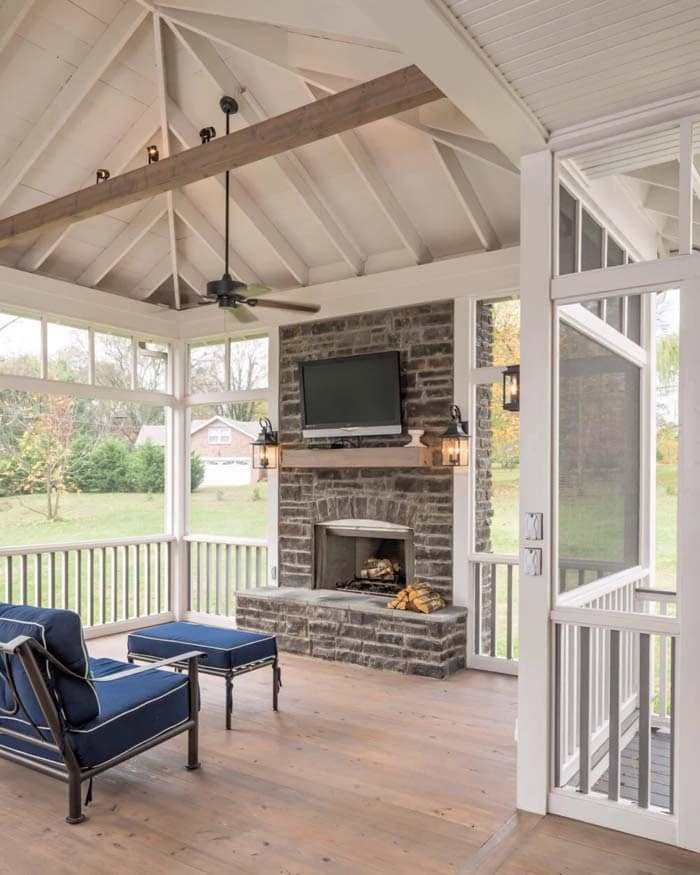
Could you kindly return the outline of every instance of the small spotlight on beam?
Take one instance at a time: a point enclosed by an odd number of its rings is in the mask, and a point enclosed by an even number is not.
[[[102,182],[106,181],[110,178],[110,174],[109,169],[101,168],[96,170],[96,183],[98,184]]]
[[[216,129],[212,126],[208,126],[200,129],[199,135],[201,139],[202,144],[210,143],[211,139],[216,138]]]
[[[157,145],[150,145],[146,148],[148,160],[148,164],[156,163],[159,159],[159,151]]]

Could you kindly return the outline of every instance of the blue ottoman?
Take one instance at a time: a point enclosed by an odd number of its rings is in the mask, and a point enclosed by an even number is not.
[[[199,668],[200,672],[224,677],[226,685],[226,728],[230,730],[233,707],[233,677],[258,669],[270,666],[273,672],[273,709],[278,711],[278,696],[281,685],[281,671],[278,660],[276,636],[186,622],[173,622],[138,630],[128,635],[128,661],[156,661],[191,651],[194,647],[205,654]],[[187,668],[185,662],[176,665],[176,670]]]

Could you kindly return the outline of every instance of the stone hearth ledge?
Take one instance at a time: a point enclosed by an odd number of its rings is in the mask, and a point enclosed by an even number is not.
[[[396,611],[386,607],[387,597],[342,593],[328,589],[308,589],[293,587],[264,587],[236,593],[236,613],[238,628],[275,634],[281,650],[410,674],[444,678],[466,667],[466,628],[467,612],[465,608],[450,606],[430,614]]]

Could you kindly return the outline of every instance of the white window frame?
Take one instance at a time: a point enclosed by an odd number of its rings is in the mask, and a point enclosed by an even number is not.
[[[228,445],[232,444],[232,429],[228,426],[209,426],[207,430],[207,439],[208,445]]]

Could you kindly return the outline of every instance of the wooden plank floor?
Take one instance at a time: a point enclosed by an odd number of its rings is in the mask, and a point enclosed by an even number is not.
[[[175,739],[98,778],[88,821],[74,828],[65,824],[65,788],[60,784],[0,759],[1,873],[147,872],[151,874],[216,872],[273,875],[435,875],[553,873],[641,873],[700,872],[689,854],[557,818],[542,818],[514,813],[515,753],[513,738],[517,682],[511,678],[477,672],[466,672],[444,682],[283,655],[284,683],[279,714],[271,712],[271,673],[263,670],[241,678],[236,684],[234,732],[224,731],[223,681],[204,676],[200,772],[188,773],[184,768],[185,738]],[[91,654],[124,657],[125,637],[89,642]],[[611,857],[608,850],[611,835],[620,851]]]

